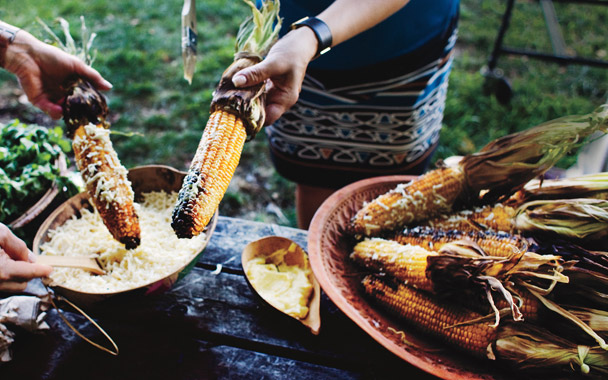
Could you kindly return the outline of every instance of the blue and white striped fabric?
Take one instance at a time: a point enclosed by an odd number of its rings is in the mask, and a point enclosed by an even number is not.
[[[420,47],[396,57],[359,67],[352,64],[348,68],[330,69],[310,66],[297,104],[273,125],[266,128],[271,148],[271,156],[279,174],[298,183],[328,187],[340,187],[356,180],[372,176],[392,174],[419,174],[425,170],[439,139],[448,84],[448,78],[453,58],[452,54],[457,34],[457,12],[442,30]]]

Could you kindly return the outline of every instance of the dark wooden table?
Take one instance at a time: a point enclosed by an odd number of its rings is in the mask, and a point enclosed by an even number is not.
[[[0,379],[28,380],[33,379],[302,379],[435,379],[429,375],[401,360],[372,339],[347,317],[323,294],[321,308],[321,333],[317,336],[312,335],[304,326],[264,304],[253,294],[244,277],[240,259],[241,250],[249,242],[271,234],[287,237],[307,248],[307,232],[302,230],[226,217],[219,217],[217,228],[195,268],[169,291],[158,295],[127,294],[113,297],[83,308],[113,338],[120,350],[119,355],[113,356],[94,347],[76,335],[60,318],[56,310],[50,309],[45,319],[51,328],[41,333],[18,331],[13,347],[13,361],[0,365]],[[60,308],[71,323],[87,337],[108,347],[107,341],[92,324],[66,304],[60,304]],[[219,274],[215,272],[219,264],[222,268]]]

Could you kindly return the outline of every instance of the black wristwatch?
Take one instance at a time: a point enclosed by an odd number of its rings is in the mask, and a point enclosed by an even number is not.
[[[332,36],[331,31],[327,24],[321,20],[315,17],[305,17],[291,24],[291,30],[296,29],[303,26],[309,27],[314,33],[318,41],[318,47],[317,52],[314,58],[316,58],[323,54],[327,52],[331,49],[332,41]]]

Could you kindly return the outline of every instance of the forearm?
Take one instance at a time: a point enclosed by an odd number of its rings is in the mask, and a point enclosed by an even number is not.
[[[333,46],[337,45],[376,25],[395,13],[400,9],[407,4],[409,0],[336,0],[326,9],[316,16],[327,24],[332,32]]]
[[[0,67],[6,67],[6,58],[7,52],[9,45],[13,43],[17,33],[20,29],[4,22],[0,21]]]
[[[285,34],[271,49],[267,56],[261,63],[242,70],[233,77],[233,82],[236,87],[252,86],[265,80],[271,79],[266,101],[266,124],[271,124],[276,120],[290,107],[297,101],[308,65],[320,52],[319,42],[311,27],[299,27]],[[406,4],[409,0],[336,0],[326,9],[318,15],[307,15],[316,17],[326,23],[332,33],[331,46],[335,46],[376,25],[398,11]],[[326,48],[323,43],[322,49]]]

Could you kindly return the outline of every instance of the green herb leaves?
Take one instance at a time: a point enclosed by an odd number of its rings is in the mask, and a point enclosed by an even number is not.
[[[61,151],[68,153],[71,149],[70,142],[63,138],[63,132],[60,126],[49,129],[36,125],[30,125],[22,123],[17,119],[7,124],[0,124],[0,222],[7,223],[17,218],[36,202],[52,185],[56,181],[62,186],[66,186],[72,192],[75,188],[66,177],[62,176],[56,162],[61,156]]]

